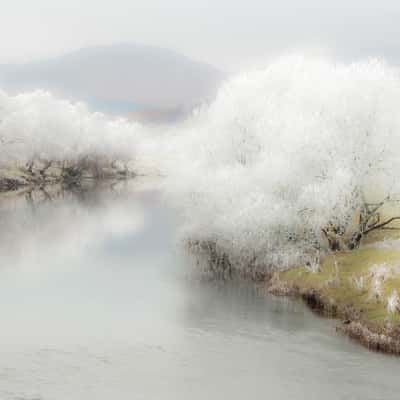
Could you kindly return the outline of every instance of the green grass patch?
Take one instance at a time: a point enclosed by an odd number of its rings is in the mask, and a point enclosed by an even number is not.
[[[352,251],[332,254],[326,257],[321,264],[320,271],[315,273],[308,271],[306,267],[301,267],[280,273],[281,280],[297,286],[301,289],[316,289],[326,302],[332,302],[339,306],[351,306],[355,309],[362,311],[363,319],[373,322],[390,321],[400,324],[400,313],[388,313],[387,308],[387,299],[395,289],[400,293],[400,270],[396,272],[395,267],[400,266],[400,250],[394,249],[382,249],[368,246]],[[381,296],[377,298],[372,289],[373,277],[370,270],[372,266],[386,264],[392,268],[393,274],[381,281]],[[356,285],[359,280],[363,280],[363,285]]]

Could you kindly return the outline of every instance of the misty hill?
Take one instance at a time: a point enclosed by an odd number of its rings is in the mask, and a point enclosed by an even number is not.
[[[36,89],[47,89],[56,95],[66,97],[72,100],[85,100],[93,109],[116,114],[128,114],[151,110],[185,110],[212,97],[223,76],[221,72],[207,64],[193,61],[184,56],[172,51],[160,48],[130,44],[120,44],[112,46],[84,48],[53,59],[14,65],[0,65],[0,87],[11,93]]]

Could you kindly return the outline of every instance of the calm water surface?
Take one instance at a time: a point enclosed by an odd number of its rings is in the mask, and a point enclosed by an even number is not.
[[[180,399],[342,399],[400,399],[400,359],[369,352],[336,333],[333,322],[316,317],[300,304],[266,295],[251,284],[207,282],[194,273],[190,261],[179,252],[175,243],[176,219],[161,200],[160,192],[152,185],[136,181],[128,187],[98,188],[75,193],[36,194],[14,198],[1,198],[0,231],[1,264],[0,269],[0,400],[25,400]]]

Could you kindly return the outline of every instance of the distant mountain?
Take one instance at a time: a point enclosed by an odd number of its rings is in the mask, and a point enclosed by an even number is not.
[[[186,110],[197,104],[212,98],[217,87],[223,78],[223,73],[210,65],[193,61],[175,52],[161,48],[129,44],[121,44],[108,46],[85,48],[57,58],[23,64],[7,65],[0,65],[0,88],[12,93],[36,89],[45,89],[72,100],[84,100],[95,110],[124,115],[144,112],[148,114],[152,110]]]

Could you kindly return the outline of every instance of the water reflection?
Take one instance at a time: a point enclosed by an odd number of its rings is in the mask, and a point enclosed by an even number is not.
[[[0,352],[0,399],[107,399],[116,398],[149,399],[239,399],[259,396],[283,399],[397,399],[400,386],[394,372],[398,367],[398,359],[370,353],[335,333],[334,323],[313,316],[302,304],[266,295],[256,286],[243,282],[227,282],[204,280],[192,269],[193,259],[179,252],[174,242],[177,219],[163,203],[155,182],[133,180],[129,183],[109,184],[68,191],[60,188],[49,191],[0,197],[1,227],[0,307],[1,329]]]
[[[102,185],[72,190],[66,190],[60,187],[52,187],[16,193],[3,194],[0,198],[0,248],[3,258],[3,267],[9,265],[14,269],[18,267],[26,267],[30,269],[36,269],[47,266],[46,260],[51,259],[56,263],[60,256],[72,257],[78,260],[90,246],[99,245],[111,238],[126,236],[138,231],[144,223],[143,205],[121,195],[121,191],[128,190],[124,187],[107,186],[107,191]]]

